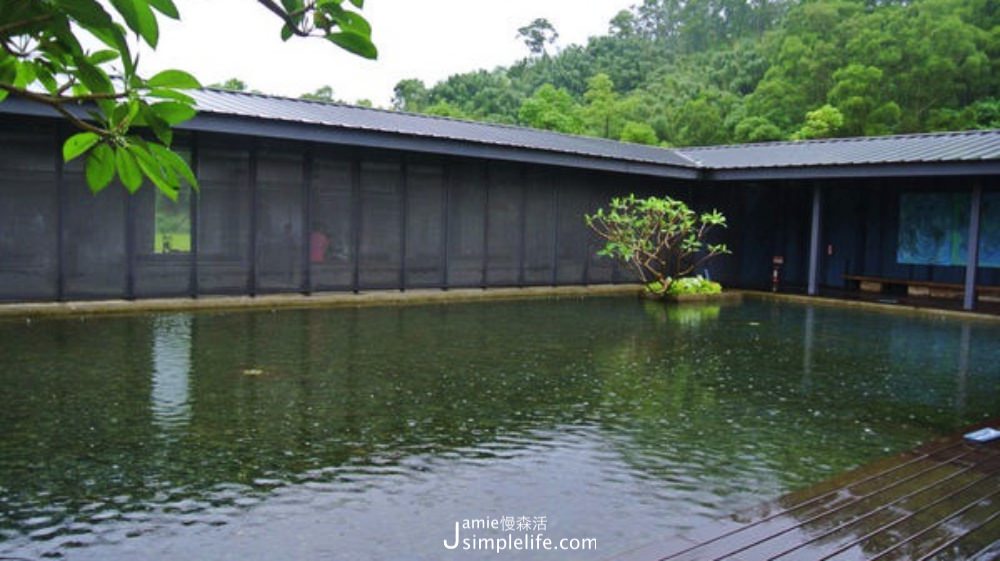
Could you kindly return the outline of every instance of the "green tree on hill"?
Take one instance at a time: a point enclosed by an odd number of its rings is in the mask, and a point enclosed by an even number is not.
[[[246,82],[237,78],[231,78],[222,82],[214,83],[207,86],[209,88],[240,92],[244,92],[248,91],[248,86]]]
[[[836,128],[849,136],[859,136],[889,134],[895,129],[899,122],[901,112],[898,104],[883,97],[884,88],[882,83],[883,73],[879,68],[857,64],[851,64],[834,72],[835,84],[828,94],[828,100],[842,115],[843,124]]]
[[[552,24],[546,18],[537,18],[529,24],[518,29],[518,34],[533,56],[543,56],[547,55],[547,46],[554,44],[559,35]]]
[[[584,123],[581,109],[570,94],[564,89],[557,89],[548,83],[537,90],[534,95],[524,101],[519,110],[518,115],[519,122],[530,127],[568,133],[578,134],[584,131]]]
[[[298,98],[306,100],[326,102],[333,102],[337,101],[334,97],[333,88],[328,85],[324,85],[312,92],[301,94]]]
[[[650,124],[632,121],[626,122],[618,139],[624,142],[649,145],[654,145],[659,143],[659,139],[655,131]]]
[[[792,137],[797,140],[802,140],[828,138],[836,136],[838,131],[840,131],[844,125],[844,116],[837,108],[828,104],[806,114],[806,120],[803,127]]]
[[[554,55],[525,58],[505,67],[456,75],[426,88],[426,106],[444,101],[474,119],[525,124],[618,139],[626,122],[646,123],[661,140],[675,145],[727,143],[996,127],[998,119],[1000,13],[991,0],[925,0],[897,1],[843,0],[754,1],[734,0],[645,0],[611,18],[608,35],[590,38],[585,45],[570,45]],[[551,85],[546,103],[537,97],[545,85]],[[555,92],[564,92],[555,104]]]
[[[416,79],[407,79],[399,81],[394,88],[392,103],[393,109],[400,111],[418,112],[428,105],[428,91],[423,81]]]

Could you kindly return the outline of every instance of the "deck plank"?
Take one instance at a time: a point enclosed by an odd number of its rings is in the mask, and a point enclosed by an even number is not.
[[[833,559],[838,561],[869,560],[891,561],[905,559],[943,561],[977,558],[982,560],[1000,558],[1000,440],[980,445],[964,441],[961,434],[982,426],[1000,426],[999,418],[946,438],[837,476],[812,487],[789,494],[719,521],[716,525],[700,528],[690,536],[665,539],[612,558],[618,561],[714,561],[724,559],[752,561],[776,559],[783,561]]]

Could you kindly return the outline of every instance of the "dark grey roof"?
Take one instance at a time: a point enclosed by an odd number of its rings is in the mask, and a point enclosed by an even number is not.
[[[198,104],[199,115],[179,127],[192,130],[494,159],[676,178],[723,180],[819,178],[892,176],[1000,174],[1000,130],[972,131],[723,146],[667,149],[526,128],[255,94],[208,89],[192,92]],[[49,107],[13,97],[0,104],[0,113],[48,116],[59,116]]]
[[[829,139],[822,140],[692,148],[680,148],[677,152],[693,161],[700,167],[718,170],[852,165],[982,161],[1000,159],[1000,130],[936,133],[873,137]]]
[[[765,178],[778,168],[784,169],[782,177],[802,175],[817,176],[819,168],[845,168],[868,164],[913,164],[1000,161],[1000,130],[919,134],[725,146],[666,149],[505,125],[492,124],[327,103],[217,90],[203,90],[194,93],[200,112],[274,121],[292,122],[351,130],[386,133],[413,137],[571,155],[685,169],[705,177],[728,179],[747,177]],[[750,170],[752,175],[740,174],[735,170]]]
[[[309,124],[484,144],[524,149],[537,150],[652,164],[682,167],[696,167],[689,161],[670,150],[648,146],[519,127],[470,121],[329,103],[208,89],[192,93],[200,113],[212,113]]]

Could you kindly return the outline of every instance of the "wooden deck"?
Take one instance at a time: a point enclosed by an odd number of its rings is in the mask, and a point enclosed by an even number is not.
[[[945,560],[974,559],[981,561],[1000,559],[1000,440],[985,444],[966,443],[957,435],[849,472],[811,488],[788,495],[748,512],[720,521],[718,526],[704,529],[692,539],[673,539],[638,549],[614,558],[621,561],[769,560]],[[998,426],[999,419],[983,426]]]

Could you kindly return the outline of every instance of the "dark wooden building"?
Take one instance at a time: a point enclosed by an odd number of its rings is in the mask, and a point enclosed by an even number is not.
[[[965,290],[966,307],[974,307],[977,284],[983,294],[1000,284],[1000,130],[670,150],[519,128],[249,94],[205,90],[196,93],[200,115],[179,128],[175,147],[189,158],[202,187],[174,204],[148,187],[131,196],[115,185],[94,197],[86,187],[80,162],[62,163],[60,143],[74,131],[43,107],[12,99],[0,103],[0,301],[36,301],[391,289],[595,284],[627,281],[628,274],[594,253],[599,245],[581,217],[620,194],[666,194],[683,198],[698,209],[720,208],[731,224],[720,236],[735,252],[714,262],[707,274],[731,287],[770,288],[775,257],[781,258],[780,289],[815,293],[824,288],[879,287],[874,278],[901,286]]]

